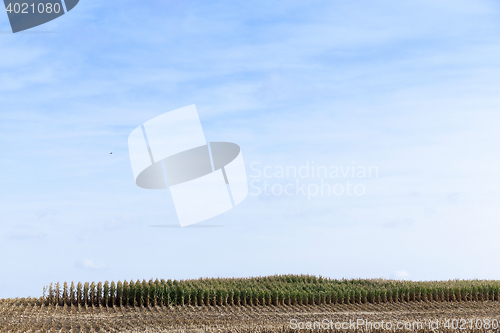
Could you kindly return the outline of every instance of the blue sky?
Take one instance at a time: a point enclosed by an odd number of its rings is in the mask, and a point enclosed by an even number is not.
[[[132,279],[249,276],[292,273],[306,273],[341,278],[406,278],[420,280],[464,278],[500,279],[499,256],[499,148],[500,6],[497,1],[272,1],[122,1],[116,3],[91,0],[82,0],[74,10],[58,19],[23,33],[11,34],[6,14],[0,17],[0,253],[0,297],[40,296],[43,286],[56,281],[95,281]],[[159,114],[195,103],[208,140],[235,142],[241,146],[250,180],[284,185],[298,181],[294,178],[255,178],[254,168],[287,166],[322,165],[330,167],[377,166],[378,177],[362,179],[324,179],[331,183],[360,183],[366,189],[363,195],[318,196],[251,195],[235,209],[202,223],[218,228],[154,228],[150,226],[179,223],[169,192],[145,190],[135,186],[128,156],[127,137],[134,128]],[[298,179],[307,184],[319,183],[320,179]]]

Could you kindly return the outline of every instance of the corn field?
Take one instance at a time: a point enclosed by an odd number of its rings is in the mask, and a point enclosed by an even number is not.
[[[105,332],[136,333],[142,332],[157,333],[169,332],[186,333],[202,332],[225,333],[309,333],[313,332],[362,333],[392,333],[397,332],[438,333],[498,332],[500,319],[500,302],[494,301],[470,302],[406,302],[374,304],[342,304],[275,306],[165,306],[161,307],[101,306],[83,305],[70,306],[46,305],[40,299],[0,299],[0,332],[23,333],[47,333],[51,332],[66,333],[84,332],[89,333]],[[321,322],[326,319],[337,324],[362,319],[371,322],[391,322],[396,326],[397,322],[407,323],[439,321],[439,330],[425,328],[408,328],[393,330],[370,329],[366,327],[351,329],[294,329],[291,325],[292,320],[303,322]],[[472,329],[469,324],[463,329],[448,329],[444,326],[447,320],[457,322],[461,320],[474,323]],[[488,323],[490,328],[478,327],[477,323]]]
[[[134,307],[165,306],[223,306],[234,305],[238,306],[255,305],[304,305],[384,303],[437,301],[444,302],[487,301],[500,301],[500,281],[486,280],[462,280],[419,282],[376,279],[344,279],[340,280],[306,275],[276,275],[278,276],[247,278],[203,278],[196,280],[147,280],[89,283],[55,283],[45,288],[42,300],[45,305],[74,306],[130,306]]]

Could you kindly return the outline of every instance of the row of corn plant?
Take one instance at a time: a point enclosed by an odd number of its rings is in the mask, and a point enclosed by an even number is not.
[[[147,280],[90,283],[52,284],[44,289],[43,299],[46,305],[75,306],[173,306],[189,305],[193,306],[262,305],[347,304],[405,302],[437,301],[445,302],[500,300],[500,281],[488,280],[462,280],[419,282],[378,279],[335,279],[306,275],[277,275],[276,276],[249,278],[204,278],[196,280]]]

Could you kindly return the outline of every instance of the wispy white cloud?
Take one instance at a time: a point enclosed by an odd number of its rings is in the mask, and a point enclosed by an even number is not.
[[[406,218],[408,219],[395,219],[388,222],[384,224],[384,227],[389,228],[401,228],[408,227],[414,224],[415,223],[412,219]]]
[[[37,230],[17,230],[7,233],[6,237],[7,239],[12,241],[27,242],[41,242],[46,240],[47,239],[47,235],[41,231]]]
[[[410,279],[411,275],[408,271],[404,270],[399,270],[394,273],[394,278],[398,280],[405,280]]]
[[[101,270],[105,268],[106,266],[102,263],[95,263],[94,260],[90,259],[84,259],[78,262],[77,261],[77,266],[81,268],[92,270]]]
[[[106,226],[105,228],[109,230],[114,230],[121,229],[125,228],[129,226],[137,225],[137,221],[133,218],[130,216],[125,214],[125,215],[120,216],[118,217],[112,218]]]

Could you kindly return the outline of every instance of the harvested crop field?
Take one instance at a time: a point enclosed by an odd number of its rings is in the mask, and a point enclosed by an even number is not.
[[[372,331],[385,332],[402,332],[406,331],[435,332],[497,332],[500,319],[500,302],[496,301],[441,302],[437,301],[417,302],[398,302],[378,304],[340,304],[276,306],[272,305],[232,306],[145,306],[69,306],[47,305],[40,299],[9,299],[0,301],[0,332],[307,332],[308,325],[315,325],[318,332],[368,332]],[[357,328],[355,324],[349,325],[349,320],[353,323],[361,323]]]

